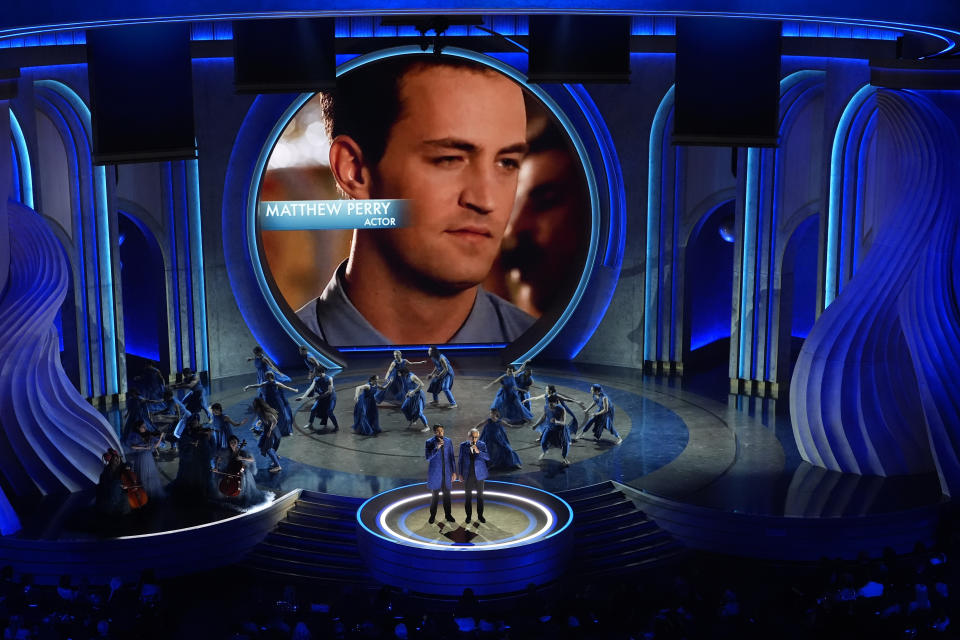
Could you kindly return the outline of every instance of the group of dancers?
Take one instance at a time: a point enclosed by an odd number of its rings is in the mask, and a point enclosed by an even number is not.
[[[105,454],[104,482],[109,483],[128,467],[138,478],[138,487],[156,499],[168,493],[156,462],[161,448],[179,456],[177,476],[168,489],[174,493],[218,499],[243,508],[264,501],[265,495],[255,486],[256,459],[233,429],[246,423],[228,417],[219,403],[208,404],[204,386],[197,372],[185,367],[177,384],[170,384],[155,365],[149,365],[137,380],[137,387],[129,392],[121,437],[126,455]],[[623,441],[614,426],[614,407],[600,385],[591,386],[592,402],[588,407],[576,399],[558,393],[554,385],[547,385],[541,395],[531,396],[535,383],[529,360],[518,367],[508,366],[505,372],[486,386],[499,385],[487,418],[470,430],[483,450],[483,469],[514,469],[523,466],[509,439],[507,429],[529,423],[538,436],[541,461],[552,447],[560,449],[563,465],[568,465],[569,446],[590,431],[598,442],[607,430],[619,444]],[[411,369],[428,361],[411,362],[397,349],[382,379],[377,374],[355,387],[352,432],[366,437],[382,433],[378,410],[385,405],[397,406],[410,425],[425,433],[431,430],[425,414],[427,393],[432,396],[429,406],[440,407],[442,394],[448,408],[458,408],[453,392],[455,373],[449,359],[435,347],[429,347],[428,358],[434,367],[423,382]],[[253,362],[258,380],[242,390],[258,390],[249,408],[260,454],[270,461],[269,474],[282,472],[278,450],[283,438],[293,435],[295,413],[286,396],[301,393],[258,345],[247,360]],[[335,413],[337,394],[333,378],[305,346],[299,350],[308,374],[306,390],[294,400],[310,404],[308,421],[301,429],[315,433],[337,433],[340,429]],[[103,501],[120,509],[116,489]],[[543,413],[534,419],[533,403],[543,399]],[[583,428],[570,405],[578,405],[584,413]],[[225,494],[221,486],[229,479],[230,490]],[[478,515],[482,515],[482,502],[478,502]]]
[[[182,369],[180,383],[169,385],[157,366],[150,364],[137,380],[138,388],[131,389],[127,396],[127,409],[121,431],[123,454],[111,448],[103,456],[104,467],[98,486],[96,504],[101,513],[124,514],[170,496],[188,500],[214,500],[239,509],[245,509],[268,500],[270,496],[258,488],[254,478],[257,469],[255,457],[245,449],[246,443],[232,430],[247,420],[236,421],[225,414],[220,403],[207,404],[205,389],[198,374],[189,368]],[[175,479],[167,485],[159,469],[158,460],[161,448],[180,458]]]

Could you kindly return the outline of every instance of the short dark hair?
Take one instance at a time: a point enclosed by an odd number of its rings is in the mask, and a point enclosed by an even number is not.
[[[437,430],[441,428],[445,429],[445,426],[441,424],[434,424],[432,427],[432,428],[435,434]]]
[[[214,410],[222,412],[222,405],[219,403],[214,403],[210,405],[211,410]]]
[[[337,79],[336,89],[323,95],[321,100],[328,137],[331,141],[339,135],[346,135],[355,140],[362,150],[367,164],[374,166],[379,163],[384,154],[391,129],[403,114],[403,105],[400,98],[400,90],[404,77],[411,72],[441,67],[461,69],[478,73],[499,73],[492,68],[474,60],[452,56],[439,56],[432,54],[416,54],[394,57],[361,66]]]

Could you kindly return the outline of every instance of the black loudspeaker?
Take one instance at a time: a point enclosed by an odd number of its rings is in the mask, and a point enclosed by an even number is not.
[[[529,69],[528,78],[531,82],[546,83],[550,82],[615,83],[630,82],[630,16],[566,15],[530,15],[529,20]]]
[[[730,146],[774,146],[778,145],[780,63],[782,26],[780,22],[754,19],[699,18],[678,18],[677,23],[677,45],[675,79],[675,109],[672,142],[676,144]]]
[[[303,18],[299,19],[246,20],[233,22],[235,89],[242,93],[284,93],[328,90],[334,88],[336,79],[335,24],[333,18]]]
[[[163,23],[92,29],[88,30],[86,40],[92,122],[93,160],[95,164],[138,162],[190,158],[196,157],[194,125],[189,23]]]

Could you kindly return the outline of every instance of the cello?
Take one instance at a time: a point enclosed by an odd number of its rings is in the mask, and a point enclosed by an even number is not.
[[[126,463],[120,472],[120,483],[132,510],[140,509],[148,503],[148,497],[147,493],[140,482],[138,477],[134,470]]]
[[[244,465],[244,461],[240,456],[240,452],[246,444],[246,440],[243,440],[237,447],[236,457],[232,458],[226,466],[225,471],[221,472],[216,472],[224,476],[218,486],[221,493],[227,497],[236,497],[240,495],[243,483]]]

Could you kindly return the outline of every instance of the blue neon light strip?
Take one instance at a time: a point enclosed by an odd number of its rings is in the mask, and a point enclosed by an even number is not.
[[[655,279],[653,255],[658,252],[659,242],[659,229],[661,212],[662,172],[662,161],[661,157],[665,127],[674,103],[675,85],[672,85],[662,99],[655,115],[651,129],[648,150],[647,230],[644,297],[644,360],[651,361],[656,360],[656,333],[653,329],[656,318],[655,302],[652,293],[655,281],[659,281],[659,273]]]
[[[747,316],[746,309],[748,298],[748,293],[752,287],[752,280],[749,268],[754,255],[756,240],[757,191],[757,169],[759,149],[750,146],[747,150],[747,168],[744,213],[744,227],[742,235],[742,248],[740,282],[738,366],[738,377],[742,379],[746,377],[747,365],[746,356],[748,347],[746,336]]]
[[[824,308],[830,305],[839,293],[838,254],[838,246],[841,241],[839,235],[841,230],[843,202],[843,163],[845,147],[854,117],[869,97],[873,95],[877,88],[866,84],[856,92],[843,111],[834,137],[831,154],[829,197],[828,204],[827,239],[824,292]]]
[[[17,155],[16,143],[11,139],[11,158],[13,170],[12,175],[11,193],[10,198],[17,202],[23,202],[21,191],[20,164]]]
[[[480,350],[499,349],[507,346],[507,343],[467,343],[463,344],[451,343],[438,346],[444,352],[466,350]],[[340,352],[392,352],[398,348],[395,346],[351,346],[349,347],[337,347]],[[402,345],[402,351],[425,351],[431,346],[436,346],[438,345]]]
[[[527,83],[526,78],[515,69],[491,57],[471,51],[452,47],[444,48],[444,54],[474,60],[501,72],[523,86],[545,104],[558,119],[573,143],[585,171],[589,188],[591,205],[591,231],[586,265],[571,300],[558,319],[546,334],[532,347],[515,361],[520,362],[533,358],[548,345],[568,321],[584,294],[597,251],[599,220],[599,200],[595,175],[585,148],[570,120],[549,95],[537,85]],[[286,333],[299,344],[307,342],[288,320],[272,295],[259,259],[260,252],[257,245],[256,220],[256,207],[260,178],[264,173],[269,156],[277,140],[289,121],[304,103],[311,98],[312,94],[301,94],[293,102],[278,121],[265,140],[256,164],[247,197],[247,243],[252,265],[266,303]],[[337,69],[338,76],[348,72],[357,67],[383,59],[403,55],[423,53],[418,46],[402,46],[378,51],[355,58]],[[320,356],[321,364],[329,368],[340,368],[337,364]]]
[[[881,40],[894,41],[903,33],[887,28],[857,28],[847,25],[823,22],[784,21],[781,34],[786,37]],[[404,37],[420,37],[419,32],[411,25],[395,27],[383,26],[378,18],[367,16],[335,17],[335,37],[340,38]],[[632,17],[630,31],[632,36],[676,36],[676,18],[672,16],[639,15]],[[524,36],[529,34],[527,16],[491,16],[483,16],[483,26],[503,36]],[[194,22],[191,26],[191,41],[228,41],[233,39],[232,23],[228,21]],[[468,36],[485,36],[489,34],[473,26],[466,27],[454,26],[447,31],[447,35]],[[58,37],[65,33],[69,45],[78,37],[82,37],[83,31],[57,33]],[[8,47],[26,46],[23,38],[8,40]]]
[[[99,251],[99,269],[101,273],[101,297],[103,304],[105,374],[107,383],[105,392],[110,395],[119,393],[119,387],[117,353],[117,328],[115,308],[115,297],[113,281],[113,270],[105,168],[101,165],[93,167],[96,197],[95,204]]]
[[[193,252],[193,269],[191,277],[196,277],[197,303],[194,310],[197,316],[199,335],[198,356],[200,360],[198,369],[202,371],[209,371],[209,358],[206,310],[205,276],[202,241],[202,222],[201,218],[198,159],[186,160],[187,181],[186,185],[191,242],[191,248]]]
[[[30,160],[29,151],[22,128],[12,108],[9,110],[11,131],[13,142],[15,146],[19,167],[18,175],[21,195],[20,201],[27,206],[32,209],[34,208],[34,197],[32,179],[32,169]]]
[[[70,30],[139,23],[216,21],[220,22],[236,19],[332,16],[355,12],[383,14],[384,10],[367,3],[360,6],[357,2],[350,6],[339,3],[337,7],[326,11],[311,10],[204,13],[189,15],[152,16],[143,18],[90,20],[14,27],[0,30],[0,36],[11,40],[11,46],[39,46],[43,43],[55,43],[59,33]],[[941,40],[946,46],[934,56],[945,55],[956,48],[960,32],[949,28],[896,21],[809,15],[720,11],[711,12],[697,11],[666,12],[637,10],[635,6],[619,6],[615,3],[606,7],[603,13],[612,15],[623,14],[661,18],[673,18],[686,16],[723,17],[777,20],[817,25],[817,35],[826,30],[825,25],[834,25],[837,33],[845,33],[844,29],[849,26],[851,37],[869,39],[873,33],[870,29],[906,31],[927,35]],[[429,12],[433,8],[450,12],[449,3],[433,0],[425,4],[418,5],[415,10]],[[521,3],[508,9],[522,15],[543,10],[541,6],[531,6]],[[569,7],[567,12],[598,13],[594,7],[587,10]],[[404,12],[404,7],[390,6],[387,13]],[[813,28],[803,27],[803,37],[812,37]],[[494,19],[494,25],[506,31],[509,27]],[[658,35],[669,35],[662,26]],[[515,16],[507,14],[498,18],[510,18]],[[455,27],[450,33],[460,35]],[[22,44],[18,42],[17,35],[23,38]],[[496,7],[502,13],[503,7]],[[883,34],[875,34],[887,39]],[[369,32],[373,35],[372,25]]]
[[[626,214],[626,200],[623,175],[620,162],[612,136],[604,123],[603,117],[589,93],[580,85],[569,85],[568,90],[577,102],[587,120],[592,132],[598,141],[603,165],[606,173],[609,198],[608,225],[609,225],[606,251],[604,257],[604,266],[613,269],[618,278],[622,263],[625,244]],[[581,340],[568,357],[573,358],[578,355],[601,322],[612,300],[615,288],[610,286],[608,295],[594,315],[592,323],[583,333]]]

